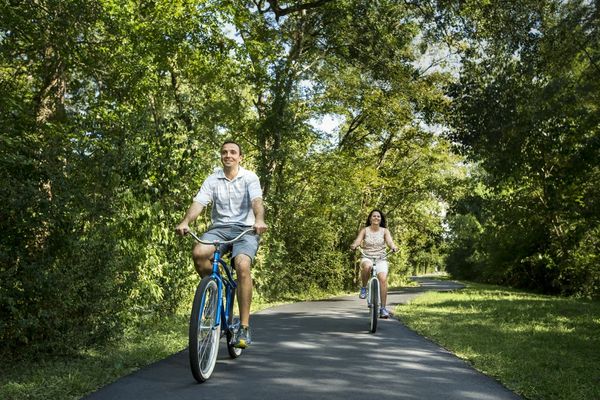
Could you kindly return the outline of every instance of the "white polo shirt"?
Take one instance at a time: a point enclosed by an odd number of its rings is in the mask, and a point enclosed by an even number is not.
[[[217,168],[203,183],[200,189],[192,201],[208,206],[212,201],[213,205],[211,214],[212,226],[234,225],[253,226],[255,221],[255,217],[252,209],[251,202],[257,198],[262,198],[262,191],[258,176],[253,172],[247,170],[239,166],[238,173],[234,179],[230,180],[226,177],[222,168]]]

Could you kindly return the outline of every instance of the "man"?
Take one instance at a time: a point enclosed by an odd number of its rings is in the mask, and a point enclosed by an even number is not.
[[[232,141],[226,141],[221,148],[221,160],[223,167],[207,177],[186,213],[184,218],[176,228],[177,234],[184,235],[189,232],[189,224],[195,220],[206,206],[212,202],[211,225],[201,238],[206,241],[221,240],[230,240],[252,226],[256,232],[246,234],[232,245],[232,256],[237,274],[238,286],[237,293],[240,317],[241,328],[235,336],[233,346],[245,349],[251,342],[249,323],[252,289],[251,265],[258,249],[259,235],[268,230],[264,220],[264,210],[260,183],[256,174],[240,166],[243,157],[240,145]],[[195,243],[192,255],[197,272],[203,277],[212,274],[211,260],[214,250],[214,246]]]

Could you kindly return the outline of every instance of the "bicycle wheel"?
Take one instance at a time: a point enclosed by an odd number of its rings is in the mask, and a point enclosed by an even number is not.
[[[371,280],[369,285],[370,307],[370,327],[369,331],[372,333],[375,333],[377,328],[377,324],[379,313],[379,283],[376,278]]]
[[[232,359],[239,357],[242,353],[242,349],[234,347],[231,343],[233,339],[235,332],[240,329],[240,321],[239,317],[234,315],[235,291],[233,289],[232,294],[231,302],[227,303],[228,319],[227,324],[229,329],[226,331],[227,348],[229,355]]]
[[[191,312],[189,330],[189,353],[191,370],[194,377],[200,384],[210,378],[216,363],[219,344],[220,332],[220,324],[216,324],[218,312],[218,288],[217,281],[211,277],[204,277],[201,281],[196,291]]]

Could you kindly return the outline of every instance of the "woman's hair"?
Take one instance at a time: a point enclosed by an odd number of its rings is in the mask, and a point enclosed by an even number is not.
[[[380,227],[385,228],[386,228],[386,218],[384,214],[381,210],[377,209],[373,209],[369,214],[366,222],[366,226],[370,226],[371,224],[370,220],[372,215],[374,212],[378,212],[381,216],[381,220]]]

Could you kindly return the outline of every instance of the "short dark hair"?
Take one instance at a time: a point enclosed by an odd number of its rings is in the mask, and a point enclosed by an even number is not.
[[[237,142],[233,140],[228,140],[224,141],[221,147],[221,149],[222,149],[224,145],[229,144],[233,144],[237,146],[239,150],[240,155],[243,155],[242,149],[240,144]]]
[[[373,209],[369,214],[367,218],[366,225],[366,226],[370,226],[371,224],[370,220],[372,215],[374,212],[378,212],[381,216],[381,220],[380,227],[385,228],[386,228],[386,218],[384,214],[381,210],[377,209]]]

